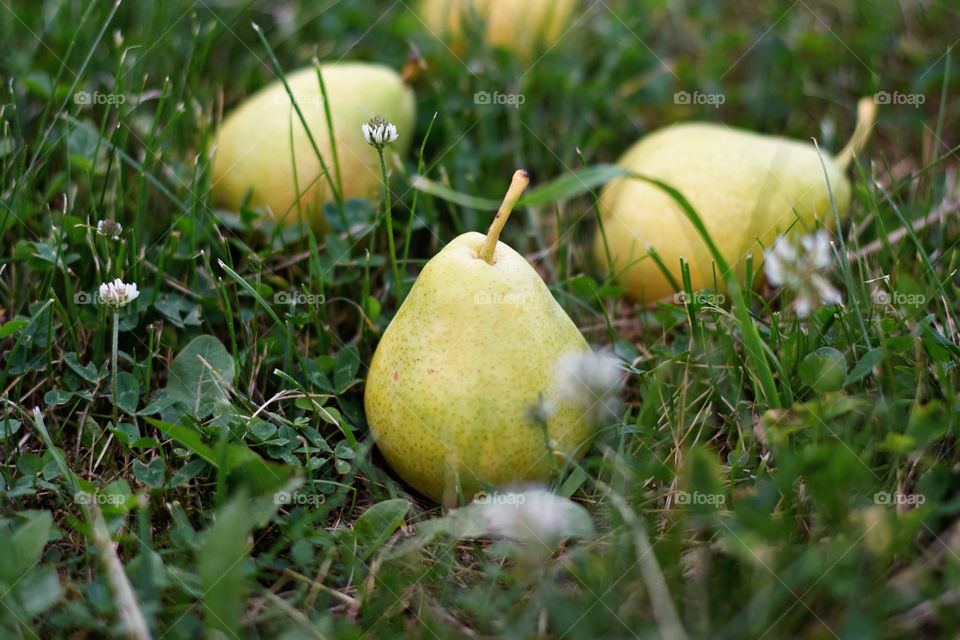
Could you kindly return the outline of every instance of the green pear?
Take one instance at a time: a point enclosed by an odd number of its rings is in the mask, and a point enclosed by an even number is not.
[[[528,58],[534,53],[550,46],[567,31],[576,0],[423,0],[419,7],[419,15],[431,33],[444,37],[457,49],[462,45],[464,22],[471,20],[474,16],[484,24],[484,36],[489,45],[505,49],[522,58]]]
[[[277,80],[244,101],[224,120],[219,132],[212,176],[213,199],[221,206],[236,210],[249,192],[251,207],[265,207],[278,222],[290,224],[301,219],[310,220],[317,229],[324,229],[323,204],[335,200],[313,146],[282,82]],[[339,62],[320,65],[327,93],[340,172],[335,168],[329,132],[316,67],[306,68],[285,76],[335,186],[339,177],[342,187],[342,199],[357,198],[375,199],[382,188],[382,178],[377,151],[366,143],[360,127],[373,116],[380,114],[397,126],[400,136],[396,143],[388,147],[389,153],[405,153],[411,141],[415,116],[414,95],[397,73],[385,66],[353,62]]]
[[[819,224],[832,229],[835,220],[830,193],[841,217],[849,210],[852,189],[844,172],[854,154],[867,139],[875,116],[875,103],[866,97],[858,104],[858,123],[849,144],[835,157],[819,153],[814,144],[739,130],[716,124],[690,123],[663,128],[644,137],[624,154],[617,164],[645,177],[657,179],[678,190],[698,213],[720,253],[743,282],[747,257],[771,247],[777,235],[790,229],[809,230]],[[681,260],[688,262],[692,289],[714,288],[722,290],[725,275],[716,270],[708,248],[676,202],[659,187],[639,179],[619,178],[606,185],[598,202],[605,235],[598,232],[594,244],[595,259],[606,268],[608,247],[616,277],[633,299],[650,302],[675,294],[675,289],[650,255],[652,249],[681,287]]]
[[[517,171],[503,204],[486,236],[472,231],[455,238],[428,262],[382,337],[371,363],[365,391],[366,418],[378,447],[391,467],[417,491],[438,502],[453,506],[461,496],[468,501],[485,485],[500,486],[547,479],[557,463],[567,455],[579,458],[588,446],[592,429],[583,409],[562,398],[553,401],[552,382],[562,358],[591,351],[581,333],[552,296],[542,279],[524,257],[497,239],[507,217],[529,180],[525,172]],[[542,412],[551,442],[548,446],[544,427],[532,417],[545,400],[551,403],[553,410]]]

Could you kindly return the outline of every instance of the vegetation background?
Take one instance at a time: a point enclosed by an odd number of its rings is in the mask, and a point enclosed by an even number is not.
[[[623,637],[818,638],[956,637],[960,591],[960,461],[958,457],[957,150],[959,13],[954,2],[684,2],[583,0],[569,32],[536,61],[521,61],[472,37],[458,56],[426,31],[406,1],[1,1],[0,6],[0,340],[3,417],[0,423],[0,636],[40,638],[121,637],[130,630],[130,602],[115,594],[107,535],[112,537],[146,624],[155,638]],[[855,168],[852,217],[834,242],[842,259],[832,277],[846,301],[800,322],[790,307],[790,293],[761,288],[746,301],[775,375],[780,409],[755,392],[756,372],[742,353],[743,322],[726,306],[674,303],[643,307],[628,303],[586,256],[595,216],[591,193],[518,212],[505,231],[506,242],[524,251],[592,344],[609,346],[629,365],[621,413],[604,425],[581,467],[554,487],[588,509],[598,533],[530,562],[531,550],[501,541],[422,537],[419,526],[442,511],[406,489],[373,449],[362,411],[363,371],[395,310],[380,203],[350,203],[349,226],[315,239],[304,229],[257,225],[255,213],[216,210],[210,199],[210,144],[224,112],[277,75],[252,22],[257,23],[285,72],[307,65],[312,58],[378,61],[400,70],[415,53],[418,118],[412,152],[391,173],[397,238],[410,237],[408,285],[426,259],[462,231],[486,229],[488,215],[410,189],[421,156],[423,174],[460,192],[497,199],[515,168],[525,167],[539,185],[581,166],[613,162],[634,140],[662,125],[695,118],[802,139],[836,151],[853,127],[855,100],[869,94],[883,101],[872,143]],[[111,317],[89,294],[116,269],[143,292],[120,316],[116,426],[110,385]],[[819,383],[819,366],[841,354],[843,372],[829,389]],[[477,92],[523,95],[522,105],[478,104]],[[97,236],[91,227],[108,218],[123,224],[120,242]],[[226,396],[196,361],[201,354],[232,383]],[[206,390],[192,401],[171,379],[170,370]],[[274,294],[293,290],[316,304],[278,303]]]

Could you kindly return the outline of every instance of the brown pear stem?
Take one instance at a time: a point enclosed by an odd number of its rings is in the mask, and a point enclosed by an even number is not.
[[[488,230],[484,243],[479,252],[479,257],[489,264],[494,264],[494,254],[499,237],[502,230],[516,203],[530,182],[529,175],[526,170],[519,169],[514,174],[510,186],[498,211]]]
[[[877,107],[872,97],[864,97],[859,100],[857,108],[857,120],[853,134],[844,148],[837,154],[835,159],[838,166],[842,169],[846,169],[852,159],[868,141],[875,123]]]

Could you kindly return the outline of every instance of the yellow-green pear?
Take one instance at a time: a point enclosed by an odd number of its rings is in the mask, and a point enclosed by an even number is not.
[[[433,34],[447,39],[457,46],[462,42],[465,22],[477,18],[484,26],[484,35],[490,45],[508,50],[521,57],[527,58],[535,52],[550,47],[569,27],[571,15],[576,5],[576,0],[422,0],[419,15],[427,27]]]
[[[517,171],[503,204],[486,236],[472,231],[458,236],[428,262],[382,337],[371,362],[365,390],[365,414],[378,448],[398,475],[424,496],[451,506],[462,496],[468,503],[484,485],[500,486],[546,480],[565,454],[579,458],[588,446],[592,427],[583,407],[551,391],[558,367],[573,354],[592,354],[585,340],[525,257],[497,239],[507,217],[529,180],[525,172]]]
[[[637,174],[662,181],[679,191],[698,213],[720,253],[742,281],[747,255],[761,256],[764,249],[771,247],[777,235],[790,229],[810,230],[817,225],[835,226],[830,191],[841,218],[849,209],[852,188],[844,173],[852,157],[868,137],[875,115],[875,103],[866,97],[859,102],[857,127],[848,145],[836,156],[820,155],[814,144],[734,129],[718,124],[688,123],[663,128],[644,137],[624,154],[617,164]],[[602,191],[599,204],[604,233],[596,233],[594,255],[599,264],[608,267],[607,248],[614,264],[614,274],[632,298],[652,303],[676,292],[650,254],[652,249],[682,288],[681,259],[688,262],[693,291],[711,287],[723,290],[724,274],[715,271],[711,253],[680,207],[666,192],[646,181],[625,177],[610,182]]]
[[[318,228],[324,228],[322,205],[335,199],[316,153],[281,81],[277,80],[244,101],[225,119],[219,131],[211,184],[215,200],[220,206],[237,209],[247,193],[251,192],[250,207],[265,207],[277,221],[289,224],[299,220],[300,212]],[[342,198],[375,198],[383,186],[377,151],[365,142],[360,127],[373,116],[381,115],[396,126],[399,136],[397,142],[386,148],[391,153],[404,153],[412,140],[415,112],[414,95],[396,72],[385,66],[354,62],[338,62],[321,65],[336,143]],[[285,76],[335,186],[339,182],[316,67],[309,67]]]

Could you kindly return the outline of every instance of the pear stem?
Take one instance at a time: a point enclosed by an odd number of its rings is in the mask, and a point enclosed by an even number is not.
[[[494,254],[499,237],[502,230],[516,203],[530,182],[529,173],[525,170],[520,169],[514,173],[510,186],[498,211],[488,230],[484,243],[479,252],[479,257],[489,264],[494,264]]]
[[[852,159],[868,141],[875,123],[877,107],[872,97],[864,97],[859,100],[857,108],[857,120],[853,134],[844,148],[836,155],[835,160],[840,169],[846,169]]]

